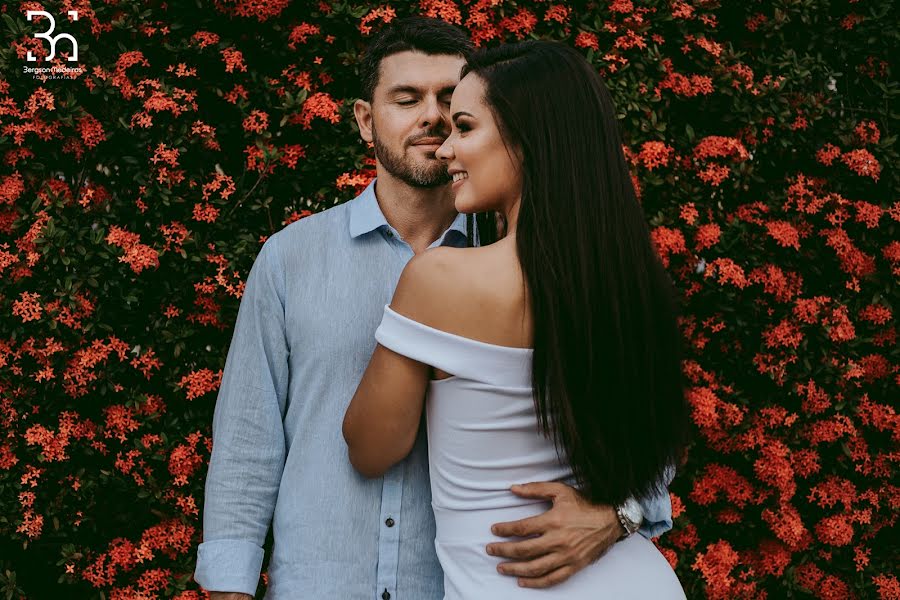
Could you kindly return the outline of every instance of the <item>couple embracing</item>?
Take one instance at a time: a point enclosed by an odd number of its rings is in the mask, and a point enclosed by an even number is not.
[[[625,162],[611,97],[597,73],[579,53],[559,43],[532,41],[475,51],[460,30],[442,21],[414,17],[389,23],[373,40],[360,65],[361,97],[354,106],[361,137],[375,146],[377,178],[356,199],[292,224],[267,239],[248,276],[216,406],[204,508],[204,533],[194,578],[217,600],[248,598],[256,592],[269,523],[274,535],[266,599],[304,598],[392,600],[521,599],[617,600],[685,598],[674,572],[649,539],[672,527],[667,486],[685,441],[687,409],[683,398],[676,290],[656,255]]]

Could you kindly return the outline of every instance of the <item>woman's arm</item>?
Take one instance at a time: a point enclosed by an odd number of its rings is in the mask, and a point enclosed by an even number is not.
[[[366,477],[380,477],[392,466],[407,456],[412,449],[420,422],[428,378],[429,367],[420,362],[396,353],[378,344],[353,398],[345,414],[342,431],[348,447],[350,461],[357,470]]]
[[[349,460],[358,471],[368,477],[380,477],[392,466],[406,457],[412,449],[422,415],[425,394],[430,373],[430,366],[378,344],[354,396],[345,414],[342,431],[349,450]],[[436,296],[442,286],[438,283],[444,270],[435,258],[440,252],[430,250],[411,259],[402,273],[390,307],[402,315],[421,321],[427,321],[430,310],[440,310],[441,303]]]

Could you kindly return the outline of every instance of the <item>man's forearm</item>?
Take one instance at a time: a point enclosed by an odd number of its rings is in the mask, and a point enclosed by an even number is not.
[[[260,390],[245,391],[237,387],[223,390],[214,420],[213,450],[206,482],[203,516],[203,542],[199,546],[195,579],[207,589],[229,590],[244,593],[253,593],[256,589],[264,556],[263,546],[273,516],[285,458],[282,420],[274,399],[267,403],[273,407],[268,411],[257,411],[253,423],[232,412],[232,398],[240,395],[240,401],[255,404],[263,402]]]
[[[276,233],[266,242],[248,277],[226,363],[213,417],[213,446],[206,480],[203,513],[203,543],[199,545],[195,580],[208,590],[226,590],[253,595],[256,591],[264,555],[263,547],[273,516],[286,456],[284,425],[289,375],[288,350],[285,337],[283,277],[279,274]]]

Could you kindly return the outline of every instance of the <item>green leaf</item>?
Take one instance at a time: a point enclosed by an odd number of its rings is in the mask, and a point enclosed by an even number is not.
[[[18,24],[9,13],[6,12],[1,15],[11,33],[13,33],[13,37],[18,37],[20,32],[19,23]]]

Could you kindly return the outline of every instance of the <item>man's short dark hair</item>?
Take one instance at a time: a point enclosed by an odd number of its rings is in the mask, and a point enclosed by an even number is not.
[[[383,27],[375,36],[362,57],[360,64],[361,98],[371,103],[379,78],[381,61],[388,56],[405,51],[416,51],[431,55],[456,55],[467,59],[474,50],[474,46],[462,30],[443,20],[421,17],[410,17],[395,20]]]

